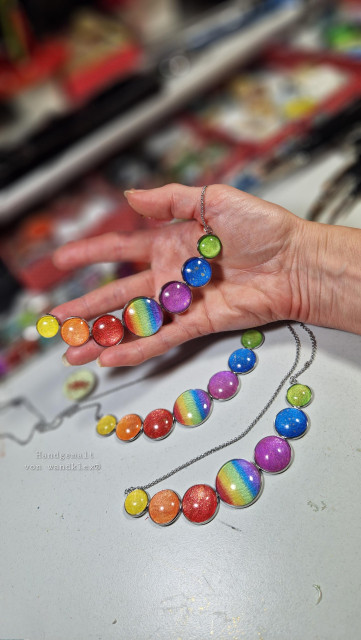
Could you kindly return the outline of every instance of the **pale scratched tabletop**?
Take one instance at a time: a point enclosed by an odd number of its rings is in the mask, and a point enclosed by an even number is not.
[[[159,528],[148,519],[130,519],[123,513],[123,490],[130,485],[147,482],[210,447],[239,433],[258,413],[292,363],[294,354],[293,340],[284,325],[266,330],[266,343],[258,350],[259,364],[251,374],[242,377],[242,389],[232,401],[216,404],[209,421],[192,431],[178,426],[168,439],[154,444],[143,437],[128,445],[96,435],[92,409],[80,412],[51,432],[37,434],[26,447],[8,441],[1,444],[1,605],[0,638],[39,640],[110,640],[244,638],[248,640],[335,639],[357,637],[361,619],[359,603],[360,583],[360,522],[359,475],[361,455],[360,425],[361,337],[315,327],[319,350],[314,364],[301,380],[313,387],[316,397],[307,410],[312,426],[303,438],[293,443],[296,458],[284,474],[266,477],[263,494],[255,504],[241,511],[222,505],[215,521],[202,527],[189,524],[182,516],[172,527]],[[169,406],[183,389],[206,385],[210,374],[225,367],[228,356],[239,344],[239,332],[201,340],[165,358],[166,371],[103,400],[104,410],[121,415],[131,411],[144,415],[157,406]],[[1,387],[1,400],[25,392],[50,419],[67,404],[60,387],[69,373],[60,362],[61,345]],[[282,392],[268,413],[242,441],[195,464],[149,492],[169,486],[183,495],[187,488],[198,481],[213,484],[219,467],[233,457],[251,458],[258,439],[271,433],[274,414],[286,405]],[[90,455],[92,470],[53,470],[45,456],[58,453]],[[24,437],[33,421],[26,409],[13,409],[0,417],[2,427]],[[101,370],[99,392],[148,373],[163,362],[157,361],[112,377]],[[304,357],[309,356],[309,346],[302,336]]]

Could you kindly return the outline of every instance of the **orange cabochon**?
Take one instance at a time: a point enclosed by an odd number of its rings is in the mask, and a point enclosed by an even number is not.
[[[72,317],[65,320],[61,327],[61,336],[64,341],[70,346],[80,346],[84,344],[89,340],[90,334],[90,329],[88,323],[83,319],[79,317]]]
[[[133,440],[140,434],[142,427],[142,420],[139,415],[135,414],[127,414],[120,419],[117,425],[116,430],[116,434],[119,439],[123,441],[129,441]]]
[[[149,504],[149,514],[151,518],[156,524],[163,525],[167,525],[172,523],[176,519],[180,512],[181,505],[179,497],[173,490],[162,490],[155,494],[152,498]]]

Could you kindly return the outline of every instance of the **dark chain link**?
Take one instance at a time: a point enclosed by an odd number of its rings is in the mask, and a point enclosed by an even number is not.
[[[308,334],[311,341],[312,351],[310,359],[307,361],[300,371],[293,375],[294,372],[299,363],[301,350],[301,340],[291,324],[286,325],[293,337],[296,345],[296,352],[293,364],[281,380],[274,393],[263,408],[249,425],[237,436],[223,443],[212,448],[184,463],[173,469],[167,473],[145,485],[138,487],[130,487],[125,490],[123,494],[127,495],[136,488],[140,488],[146,490],[169,478],[188,467],[205,458],[237,442],[247,435],[265,414],[273,403],[288,380],[293,384],[297,381],[297,377],[309,368],[315,359],[317,348],[317,343],[316,338],[311,329],[302,323],[298,323]]]

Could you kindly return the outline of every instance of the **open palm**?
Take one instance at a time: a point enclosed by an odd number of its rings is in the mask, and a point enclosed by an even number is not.
[[[302,221],[280,207],[223,185],[213,185],[207,188],[205,199],[207,222],[221,239],[223,246],[222,252],[212,263],[212,280],[206,287],[192,289],[193,301],[188,311],[181,315],[176,315],[152,337],[126,340],[119,345],[104,349],[91,340],[81,347],[70,347],[66,355],[68,362],[76,366],[98,358],[102,366],[136,365],[181,343],[208,333],[252,327],[287,318],[292,318],[297,298],[293,285],[293,270],[296,242]],[[131,299],[138,296],[158,297],[161,287],[168,281],[181,279],[181,268],[186,259],[197,255],[197,242],[203,231],[200,216],[200,188],[168,185],[157,189],[127,192],[128,201],[133,208],[143,215],[165,221],[182,219],[180,224],[167,224],[155,229],[135,232],[131,234],[113,233],[68,244],[55,252],[54,261],[59,268],[70,269],[98,262],[130,260],[143,261],[150,264],[150,268],[138,274],[118,280],[76,299],[54,308],[52,312],[62,321],[67,317],[78,315],[88,320],[105,313],[121,309]]]

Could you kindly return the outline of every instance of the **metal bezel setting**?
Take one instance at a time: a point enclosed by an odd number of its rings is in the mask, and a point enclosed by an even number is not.
[[[217,402],[228,402],[228,401],[233,399],[239,392],[241,388],[241,382],[239,378],[237,373],[229,369],[227,370],[223,370],[228,372],[229,371],[238,377],[238,385],[236,390],[234,394],[228,398],[218,398],[213,396],[209,390],[209,380],[207,387],[207,392],[211,399]],[[222,373],[224,371],[219,371],[212,375],[215,375],[218,373]],[[214,376],[211,376],[210,380],[211,378]]]
[[[91,336],[91,328],[89,322],[83,318],[79,316],[71,316],[67,318],[66,318],[62,324],[61,323],[60,331],[60,335],[64,343],[71,347],[76,347],[74,348],[80,347],[84,345],[90,340]],[[88,327],[89,331],[89,335],[86,341],[84,342],[80,345],[69,345],[69,343],[65,341],[62,335],[62,329],[67,322],[73,319],[79,319],[86,323]]]
[[[222,242],[221,241],[218,235],[212,232],[208,232],[200,237],[197,243],[197,251],[199,252],[200,256],[206,260],[213,260],[217,258],[221,252],[223,248]],[[210,236],[217,238],[220,244],[220,248],[218,252],[215,256],[211,257],[207,257],[202,254],[199,248],[201,243],[204,239],[209,237]]]
[[[147,491],[141,488],[141,487],[137,487],[133,490],[139,490],[144,491],[144,492],[147,496],[148,501],[146,506],[144,510],[138,514],[133,514],[135,515],[128,513],[128,512],[125,507],[125,502],[124,500],[123,507],[125,512],[128,517],[133,519],[134,518],[139,518],[143,516],[148,511],[149,505],[151,499],[150,496]]]
[[[148,507],[149,516],[153,524],[157,526],[163,527],[167,527],[171,525],[176,522],[179,518],[182,512],[182,500],[180,496],[177,492],[172,489],[160,489],[150,500]],[[176,516],[170,521],[166,523],[158,523],[154,521],[150,513],[149,509],[151,500],[159,493],[162,491],[166,491],[166,490],[170,491],[176,495],[178,497],[179,501],[179,510]]]
[[[231,371],[237,375],[247,375],[253,371],[256,367],[258,364],[258,357],[257,353],[254,353],[252,349],[249,349],[242,346],[241,348],[237,349],[234,350],[230,355],[227,362],[229,370]],[[230,367],[229,362],[230,358],[234,352],[239,350],[241,349],[247,349],[248,351],[252,351],[254,354],[256,359],[254,364],[252,368],[245,372],[239,372],[235,371]]]
[[[122,322],[124,326],[131,334],[136,336],[140,338],[149,337],[156,334],[160,330],[163,325],[164,319],[164,315],[162,307],[159,302],[158,302],[153,298],[149,296],[137,296],[128,301],[124,307],[122,311]],[[162,316],[162,322],[159,328],[153,333],[146,336],[140,335],[134,332],[128,327],[124,318],[126,312],[128,308],[131,304],[139,299],[146,300],[150,300],[157,304],[161,312]]]
[[[262,336],[262,342],[258,345],[255,347],[249,347],[244,345],[242,341],[243,334],[242,333],[241,339],[241,343],[243,348],[246,348],[252,350],[260,348],[264,343],[265,341],[265,336],[261,330],[257,329]],[[246,333],[246,332],[247,331],[243,332]]]
[[[213,515],[208,519],[203,522],[195,522],[187,518],[187,517],[184,512],[183,507],[183,501],[184,497],[183,495],[182,502],[182,511],[183,515],[187,521],[189,523],[196,526],[202,526],[207,524],[213,520],[218,514],[220,506],[220,498],[215,488],[210,485],[206,483],[197,483],[208,487],[212,489],[214,492],[216,496],[217,500],[217,506]],[[192,485],[192,486],[188,488],[184,495],[188,492],[187,491],[197,485]]]
[[[223,500],[216,488],[216,492],[223,504],[233,509],[243,509],[248,507],[254,504],[258,500],[262,493],[264,488],[264,479],[262,470],[252,461],[242,459],[246,462],[253,464],[260,475],[261,485],[260,483],[260,488],[258,493],[253,500],[245,505],[233,505]],[[215,485],[217,488],[217,478],[219,473],[224,466],[230,462],[234,460],[239,460],[236,458],[232,458],[222,465],[218,471],[216,475],[216,480]]]
[[[169,411],[169,412],[172,416],[172,425],[169,431],[166,435],[158,437],[159,438],[153,438],[147,435],[147,434],[144,430],[144,423],[149,414],[158,409],[156,409],[149,412],[143,422],[142,430],[145,437],[149,440],[155,442],[163,440],[170,436],[173,431],[175,427],[176,421],[174,415],[171,411],[165,409],[163,410]]]
[[[59,334],[60,334],[61,337],[61,328],[62,324],[59,319],[58,317],[53,314],[49,313],[44,313],[38,320],[35,325],[40,337],[47,340],[53,338]],[[46,316],[53,318],[57,321],[58,325],[58,329],[56,333],[52,336],[48,338],[46,336],[42,336],[39,331],[37,327],[38,327],[38,323]]]
[[[294,460],[294,450],[290,442],[287,441],[289,440],[278,435],[279,438],[286,441],[290,447],[291,453],[290,460],[287,466],[283,469],[279,471],[269,471],[264,469],[256,462],[255,457],[255,453],[257,445],[256,446],[253,453],[253,460],[256,467],[262,472],[271,476],[275,475],[279,475],[283,473],[290,467]],[[270,436],[266,436],[264,437],[268,437]]]
[[[90,336],[98,346],[100,346],[104,348],[110,348],[110,347],[119,345],[123,341],[125,334],[125,328],[124,324],[121,319],[116,316],[112,314],[103,314],[99,316],[93,321],[93,323],[91,329],[91,336]],[[93,328],[97,321],[106,316],[110,316],[108,317],[116,318],[121,324],[123,328],[123,335],[121,339],[116,343],[113,344],[115,345],[109,345],[105,346],[105,345],[99,343],[96,339],[93,334]]]
[[[182,315],[182,314],[187,312],[191,305],[193,300],[193,296],[192,291],[189,284],[184,281],[176,280],[171,280],[173,281],[169,281],[162,286],[159,293],[159,301],[158,303],[164,312],[168,313],[172,315]],[[169,311],[164,305],[161,301],[161,298],[163,291],[166,287],[170,285],[171,284],[180,284],[184,285],[189,289],[191,297],[189,304],[185,309],[179,312]]]
[[[116,424],[113,430],[106,434],[102,434],[98,432],[97,426],[100,421],[104,416],[98,420],[96,427],[96,434],[101,438],[107,438],[115,433],[117,424],[117,418],[112,414],[105,414],[114,418]]]
[[[120,418],[121,419],[117,421],[117,424],[115,430],[115,434],[118,441],[122,443],[127,444],[133,442],[138,439],[141,434],[143,433],[143,421],[142,417],[138,414],[133,413],[131,414],[126,414]],[[141,422],[141,426],[139,431],[133,438],[126,440],[120,439],[116,432],[117,427],[119,423],[123,418],[127,416],[128,415],[133,415],[137,416],[140,420]]]
[[[312,402],[314,397],[314,393],[312,388],[308,385],[301,383],[296,382],[292,384],[287,388],[286,393],[285,399],[287,403],[290,407],[295,408],[302,410],[304,409],[302,408],[309,406]],[[311,392],[311,396],[310,400],[306,403],[302,405],[295,405],[290,403],[287,398],[288,391],[294,386],[298,384],[308,388]]]
[[[276,415],[273,422],[273,427],[276,434],[281,438],[288,440],[297,440],[305,436],[308,432],[310,428],[311,424],[310,418],[309,418],[308,414],[299,407],[289,406],[288,405],[287,409],[291,408],[296,409],[303,412],[306,417],[307,422],[305,431],[300,435],[298,436],[284,436],[279,433],[276,428],[276,424],[275,424],[277,417],[284,409],[281,409]]]
[[[200,422],[195,425],[188,425],[178,421],[174,413],[174,408],[175,404],[180,396],[189,391],[196,390],[194,389],[188,389],[179,394],[179,395],[175,401],[173,407],[173,414],[175,421],[183,427],[187,428],[196,428],[201,425],[208,420],[212,413],[214,403],[213,398],[208,392],[203,389],[199,389],[208,395],[210,399],[210,409],[208,415]]]
[[[193,256],[189,258],[184,262],[184,263],[181,270],[181,274],[184,281],[187,286],[199,289],[207,285],[210,281],[212,277],[212,268],[210,264],[208,262],[206,258],[197,256]],[[185,278],[184,277],[184,272],[186,264],[191,260],[196,260],[194,259],[205,261],[208,265],[211,271],[211,273],[209,279],[204,284],[198,285],[193,285],[187,282]]]

